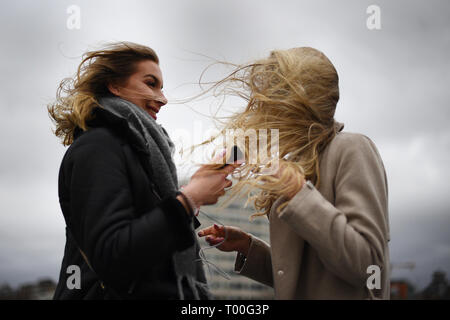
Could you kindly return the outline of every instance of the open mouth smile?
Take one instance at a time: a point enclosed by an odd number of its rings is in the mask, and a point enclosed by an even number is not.
[[[154,107],[150,106],[147,105],[146,108],[147,113],[148,113],[156,120],[157,118],[156,113],[160,112],[158,111],[160,110]]]

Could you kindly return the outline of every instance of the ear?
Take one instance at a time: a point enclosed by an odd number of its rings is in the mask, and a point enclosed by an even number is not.
[[[108,83],[107,86],[108,90],[113,94],[117,96],[121,95],[120,94],[119,89],[117,85],[113,83]]]

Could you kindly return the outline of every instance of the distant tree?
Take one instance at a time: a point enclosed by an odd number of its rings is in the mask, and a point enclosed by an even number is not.
[[[53,281],[54,280],[49,278],[46,278],[39,280],[37,284],[38,287],[45,289],[51,288],[55,288],[56,287],[56,283]]]
[[[0,285],[0,300],[31,300],[52,299],[53,295],[56,288],[56,284],[54,280],[50,278],[44,278],[39,280],[35,283],[26,283],[21,285],[15,290],[10,287],[9,284],[4,284]]]
[[[2,284],[0,287],[0,300],[7,300],[14,299],[14,290],[7,284]]]
[[[439,271],[435,271],[432,276],[432,279],[430,283],[422,292],[422,299],[429,300],[433,300],[450,299],[450,288],[445,272]]]
[[[34,286],[33,284],[28,284],[28,283],[20,286],[16,292],[16,294],[15,299],[20,300],[30,300],[33,298]]]

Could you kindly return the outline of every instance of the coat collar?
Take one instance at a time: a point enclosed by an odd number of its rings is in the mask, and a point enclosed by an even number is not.
[[[335,120],[334,122],[335,122],[336,133],[342,131],[344,127],[344,123],[339,122]]]

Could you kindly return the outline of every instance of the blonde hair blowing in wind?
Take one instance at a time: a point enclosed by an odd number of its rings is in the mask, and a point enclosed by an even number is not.
[[[302,47],[285,50],[273,50],[269,57],[244,66],[236,66],[235,70],[225,78],[213,84],[212,89],[226,95],[232,94],[243,98],[248,102],[245,110],[228,117],[220,134],[198,145],[209,143],[229,130],[244,132],[250,129],[258,130],[263,129],[278,129],[279,164],[286,168],[280,177],[262,174],[261,164],[245,163],[232,174],[237,181],[230,190],[230,195],[224,206],[243,190],[248,196],[248,202],[252,200],[257,211],[252,217],[268,214],[275,200],[299,189],[301,182],[301,175],[318,187],[320,183],[319,154],[334,137],[336,133],[334,114],[339,97],[338,74],[332,63],[322,52],[310,47]],[[245,159],[249,159],[249,145],[246,141],[244,146],[239,146],[244,153]],[[270,154],[271,143],[270,134],[267,140],[267,154]],[[278,207],[278,213],[288,204],[289,198]],[[295,175],[297,183],[288,183]]]

